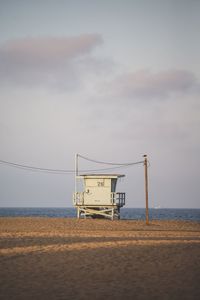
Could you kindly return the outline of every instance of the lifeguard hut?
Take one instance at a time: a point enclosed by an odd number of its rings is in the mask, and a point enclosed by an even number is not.
[[[125,205],[125,193],[120,192],[116,192],[117,180],[125,176],[126,175],[114,174],[86,174],[82,175],[76,176],[76,180],[80,178],[83,182],[83,191],[79,192],[75,191],[73,195],[73,200],[74,204],[77,209],[77,218],[85,217],[84,218],[90,217],[95,218],[107,218],[112,220],[115,219],[120,219],[120,208]]]

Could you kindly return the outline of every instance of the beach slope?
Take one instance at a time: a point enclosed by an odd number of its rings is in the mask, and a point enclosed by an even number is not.
[[[0,299],[7,299],[117,299],[200,299],[200,223],[196,222],[170,221],[151,221],[148,227],[143,221],[125,220],[116,221],[96,220],[81,220],[61,218],[31,218],[0,218]]]

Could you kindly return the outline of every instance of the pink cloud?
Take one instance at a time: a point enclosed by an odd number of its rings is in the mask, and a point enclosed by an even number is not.
[[[79,75],[76,69],[76,60],[81,59],[90,55],[94,48],[103,43],[102,37],[97,34],[87,34],[74,37],[65,37],[27,38],[11,40],[0,46],[0,77],[1,81],[12,82],[19,84],[27,84],[28,80],[33,84],[42,80],[44,84],[50,77],[52,82],[60,81],[61,77],[69,80],[68,74],[71,73],[72,77],[78,77]]]
[[[171,70],[161,71],[156,73],[152,73],[148,70],[136,71],[138,72],[124,74],[120,76],[107,85],[107,91],[111,91],[111,93],[117,96],[122,97],[134,99],[151,99],[164,98],[169,97],[173,93],[181,93],[186,91],[192,88],[196,85],[196,79],[193,73],[185,70]]]
[[[69,59],[86,54],[92,50],[96,46],[102,43],[102,39],[100,35],[96,34],[90,34],[73,37],[64,37],[60,38],[56,37],[46,38],[27,38],[11,40],[6,42],[0,49],[0,55],[6,55],[14,58],[20,60],[25,59],[36,60],[40,61],[49,59],[53,60],[58,60]]]

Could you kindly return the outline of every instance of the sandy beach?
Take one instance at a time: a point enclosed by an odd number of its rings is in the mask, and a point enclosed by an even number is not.
[[[0,299],[135,299],[200,299],[200,222],[151,221],[148,227],[143,221],[123,220],[117,221],[95,220],[81,220],[61,218],[0,218]]]

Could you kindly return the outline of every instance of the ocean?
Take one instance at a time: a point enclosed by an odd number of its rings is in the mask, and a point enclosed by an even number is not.
[[[0,217],[47,217],[52,218],[50,217],[63,218],[72,218],[76,217],[76,208],[54,208],[50,207],[48,208],[0,208]],[[167,208],[163,209],[162,208],[158,209],[149,209],[149,220],[181,220],[196,221],[200,221],[200,209],[171,209]],[[145,208],[121,208],[121,219],[140,220],[145,220]]]

